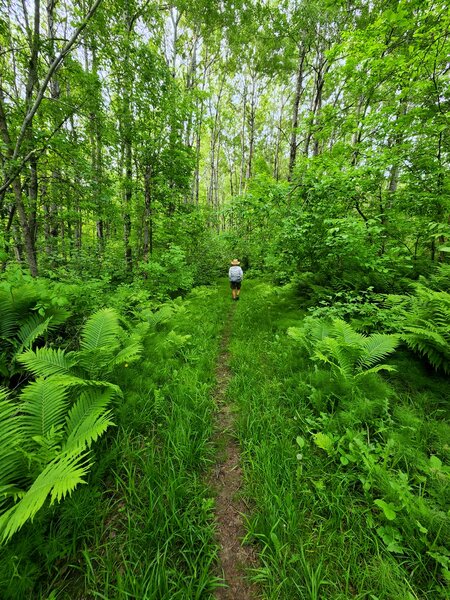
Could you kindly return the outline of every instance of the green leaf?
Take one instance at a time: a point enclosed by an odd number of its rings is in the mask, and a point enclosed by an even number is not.
[[[24,353],[18,357],[18,361],[36,376],[46,377],[57,374],[68,374],[70,370],[76,363],[74,352],[67,356],[64,350],[60,349],[41,348],[34,351],[30,350]]]
[[[29,348],[33,342],[47,331],[51,318],[48,318],[44,320],[38,315],[31,315],[27,320],[20,328],[17,334],[17,336],[21,342],[20,352],[25,348]]]
[[[74,490],[79,483],[85,483],[83,478],[89,470],[88,454],[81,455],[66,455],[53,460],[40,474],[29,489],[18,502],[0,517],[0,534],[3,542],[9,540],[12,535],[21,528],[27,520],[32,519],[50,495],[52,504],[55,500],[59,501]]]
[[[391,503],[386,503],[384,500],[380,499],[376,499],[374,502],[378,507],[382,509],[384,514],[387,519],[391,521],[395,520],[396,516],[397,516],[396,511],[396,506]]]
[[[390,552],[397,553],[404,553],[405,551],[401,543],[403,539],[399,531],[395,528],[391,526],[386,526],[377,528],[377,532],[386,545],[386,549]]]
[[[320,448],[326,451],[328,455],[332,455],[334,447],[332,438],[326,434],[322,433],[323,432],[319,432],[313,435],[313,440],[316,445]]]
[[[427,551],[427,554],[430,556],[443,567],[448,570],[450,566],[450,559],[449,557],[437,552]]]
[[[39,435],[45,437],[53,427],[58,427],[64,423],[65,418],[68,406],[68,392],[69,388],[52,378],[40,378],[29,384],[23,391],[21,395],[23,402],[21,409],[23,414],[22,421],[24,431],[29,438]]]
[[[76,451],[81,452],[105,432],[108,427],[114,423],[110,420],[111,412],[106,409],[116,394],[115,390],[110,387],[105,390],[101,391],[94,389],[83,392],[78,400],[71,409],[67,418],[67,439],[63,446],[63,450],[68,451]]]
[[[300,448],[303,448],[305,445],[305,441],[303,437],[299,436],[297,436],[296,441]]]
[[[431,455],[429,460],[430,466],[432,469],[439,470],[442,468],[442,462],[437,456],[433,455]]]
[[[23,440],[23,433],[17,405],[13,402],[7,399],[6,392],[0,389],[0,486],[9,485],[15,478],[19,472],[19,466],[22,459],[19,449]]]
[[[121,332],[118,315],[113,309],[106,308],[97,312],[89,318],[82,330],[80,346],[87,351],[97,350],[101,348],[113,351],[118,345],[118,337]]]

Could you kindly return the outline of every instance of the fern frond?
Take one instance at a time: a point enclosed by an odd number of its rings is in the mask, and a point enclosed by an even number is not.
[[[130,334],[130,338],[134,341],[141,341],[144,337],[149,331],[149,324],[146,322],[139,322],[133,329]]]
[[[0,517],[0,535],[3,542],[8,541],[14,533],[20,529],[26,521],[33,518],[50,495],[52,504],[55,500],[59,501],[74,490],[77,485],[85,482],[83,478],[89,469],[88,453],[78,455],[65,455],[53,460],[39,475],[29,489],[18,502]]]
[[[343,377],[347,379],[351,377],[353,372],[353,366],[354,360],[351,349],[344,345],[343,345],[341,341],[330,337],[328,337],[317,344],[315,354],[312,356],[316,356],[322,360],[321,356],[325,356],[330,357],[335,360],[327,360],[323,362],[327,362],[335,368]]]
[[[287,335],[296,341],[300,342],[302,343],[304,339],[304,331],[302,328],[298,327],[289,327],[287,330]]]
[[[331,327],[329,322],[322,320],[316,319],[308,324],[307,333],[313,340],[318,341],[322,340],[330,336]]]
[[[85,379],[76,376],[68,375],[55,375],[52,379],[62,385],[73,388],[79,387],[82,388],[105,388],[113,390],[119,397],[123,397],[123,392],[119,386],[108,381],[101,380]]]
[[[327,338],[330,334],[330,323],[325,320],[310,318],[306,318],[302,327],[291,327],[287,329],[287,334],[310,352],[312,352],[315,344],[313,344]]]
[[[49,329],[52,329],[66,322],[69,317],[73,314],[70,311],[58,306],[52,306],[45,309],[45,316],[51,319],[49,325]]]
[[[139,342],[135,342],[130,344],[118,352],[114,357],[109,363],[109,368],[113,368],[113,367],[121,364],[128,363],[132,362],[138,359],[142,353],[143,349],[143,345]]]
[[[390,354],[395,351],[400,341],[399,335],[377,334],[373,334],[368,337],[363,338],[362,343],[363,353],[358,362],[358,367],[361,369],[369,369]]]
[[[332,323],[332,330],[330,331],[330,335],[335,338],[341,340],[346,344],[353,346],[360,346],[364,340],[364,336],[357,332],[346,322],[340,319],[334,319]]]
[[[40,378],[30,384],[22,391],[21,398],[24,402],[21,406],[23,428],[27,437],[32,438],[35,436],[47,436],[51,429],[63,425],[68,406],[68,386],[65,386],[53,378]]]
[[[430,328],[426,329],[418,327],[405,327],[405,331],[410,332],[401,335],[401,339],[413,350],[426,357],[430,363],[435,369],[442,368],[446,373],[450,373],[450,346],[442,335]]]
[[[448,292],[432,290],[419,283],[416,287],[416,295],[412,303],[412,308],[401,339],[413,350],[425,357],[436,369],[441,368],[446,372],[450,374],[450,296]]]
[[[12,304],[10,296],[3,292],[0,295],[0,338],[7,339],[11,338],[14,334],[17,329],[18,325],[17,317]]]
[[[67,439],[63,446],[63,451],[82,451],[105,432],[108,427],[114,423],[110,420],[111,411],[107,410],[107,407],[116,394],[113,389],[107,389],[102,392],[95,390],[90,390],[82,393],[78,401],[74,404],[69,413],[67,419]]]
[[[395,366],[385,364],[381,364],[365,370],[356,374],[354,379],[360,379],[366,376],[371,373],[377,373],[383,370],[385,371],[394,372],[397,370]]]
[[[9,485],[19,473],[19,468],[22,458],[22,456],[19,450],[23,440],[23,436],[17,405],[9,400],[8,400],[5,392],[0,389],[0,486]]]
[[[410,332],[402,335],[402,339],[413,348],[425,352],[429,343],[430,344],[443,350],[447,350],[447,342],[443,335],[440,332],[433,330],[431,323],[428,328],[422,327],[416,327],[412,326],[403,328],[405,332]]]
[[[51,318],[44,319],[39,315],[33,314],[28,317],[26,321],[22,325],[17,333],[17,336],[21,343],[21,349],[29,348],[33,342],[47,331]]]
[[[12,485],[6,485],[0,486],[0,503],[9,498],[16,500],[24,496],[25,492],[22,488],[20,488],[15,485],[11,484]]]
[[[30,350],[19,356],[17,360],[36,376],[40,376],[45,377],[57,374],[68,374],[70,370],[76,363],[75,353],[65,354],[65,351],[61,349],[41,348],[34,351]]]
[[[80,344],[83,349],[87,351],[97,350],[101,348],[113,350],[119,345],[117,339],[121,332],[121,329],[117,313],[112,309],[106,308],[97,312],[89,318],[83,328],[81,335],[81,340]]]

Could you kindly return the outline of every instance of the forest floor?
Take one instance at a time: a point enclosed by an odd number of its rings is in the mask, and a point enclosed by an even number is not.
[[[448,383],[403,348],[388,358],[398,370],[382,377],[375,373],[363,381],[339,382],[327,365],[321,365],[286,331],[304,325],[308,300],[299,296],[295,286],[276,287],[260,280],[245,279],[239,303],[232,303],[227,282],[194,290],[185,298],[168,301],[154,313],[142,360],[116,372],[125,400],[114,407],[115,424],[95,447],[96,460],[87,485],[78,487],[64,503],[43,509],[0,552],[0,599],[5,600],[97,600],[209,600],[263,600],[443,600],[448,598],[444,569],[448,560],[444,543],[449,530],[447,472],[443,462],[448,449]]]
[[[450,522],[446,515],[448,491],[443,459],[448,453],[448,379],[437,374],[403,347],[385,359],[395,370],[382,376],[376,373],[360,378],[341,379],[325,364],[311,360],[309,351],[286,333],[291,328],[303,328],[307,314],[308,298],[300,298],[294,286],[275,287],[259,280],[248,280],[243,283],[241,298],[234,312],[227,361],[232,373],[227,385],[227,397],[233,399],[234,429],[241,453],[242,487],[240,496],[251,509],[245,511],[245,544],[257,543],[259,565],[252,570],[252,580],[258,584],[262,598],[272,600],[368,600],[433,600],[448,598],[446,538]],[[422,487],[425,480],[429,488],[425,495]]]

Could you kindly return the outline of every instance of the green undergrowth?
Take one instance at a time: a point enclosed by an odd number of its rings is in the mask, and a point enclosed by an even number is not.
[[[204,473],[214,457],[211,443],[213,404],[211,393],[220,337],[228,311],[229,299],[223,287],[197,288],[185,300],[177,299],[143,315],[150,325],[140,362],[123,366],[115,375],[115,381],[122,389],[124,399],[114,405],[112,419],[115,425],[96,445],[94,465],[85,485],[81,485],[62,504],[42,509],[0,552],[0,596],[3,600],[30,598],[48,599],[113,599],[137,598],[141,600],[198,599],[207,597],[217,584],[212,566],[216,558],[216,548],[213,536],[213,502],[204,480]]]
[[[233,377],[227,392],[237,403],[239,434],[243,456],[245,493],[252,506],[246,543],[260,543],[260,567],[250,574],[262,587],[265,598],[319,600],[416,600],[448,598],[450,517],[448,511],[449,469],[448,381],[412,354],[396,335],[361,336],[343,321],[335,320],[327,325],[315,319],[305,328],[304,308],[293,287],[275,288],[263,283],[247,281],[234,318],[231,348]]]

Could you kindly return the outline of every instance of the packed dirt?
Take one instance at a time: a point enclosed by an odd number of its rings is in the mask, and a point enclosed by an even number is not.
[[[231,330],[231,318],[224,333],[216,371],[217,382],[215,396],[218,409],[214,439],[218,452],[218,461],[215,467],[211,482],[216,494],[216,535],[219,546],[219,576],[223,576],[227,586],[215,590],[215,599],[220,600],[253,600],[257,599],[256,586],[249,584],[248,571],[258,566],[257,556],[254,547],[250,545],[243,546],[241,542],[245,534],[242,514],[249,511],[240,494],[242,483],[242,471],[240,465],[240,449],[234,433],[235,418],[232,401],[226,398],[227,387],[232,375],[229,366],[229,357],[228,348]]]

